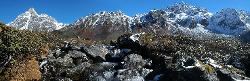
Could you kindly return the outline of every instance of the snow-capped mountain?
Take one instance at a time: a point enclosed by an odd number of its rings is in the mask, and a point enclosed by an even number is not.
[[[103,38],[110,38],[117,37],[121,34],[122,34],[132,31],[128,28],[130,28],[131,21],[132,18],[126,15],[120,11],[116,12],[108,12],[105,11],[101,12],[84,17],[78,20],[70,26],[73,28],[75,28],[78,33],[76,34],[80,35],[79,34],[83,36],[83,37],[94,38],[102,39]],[[118,33],[111,36],[108,35],[114,33]]]
[[[106,34],[117,36],[124,33],[131,32],[129,33],[147,32],[151,32],[159,34],[173,34],[180,33],[186,35],[191,35],[208,36],[212,35],[229,36],[238,36],[244,33],[249,32],[250,28],[250,14],[245,11],[241,11],[233,9],[224,9],[219,12],[213,14],[206,9],[198,7],[193,6],[185,3],[178,3],[164,9],[160,9],[152,10],[147,13],[138,15],[131,17],[126,15],[120,11],[116,12],[105,12],[105,11],[97,13],[81,18],[75,22],[63,29],[63,30],[72,31],[77,35],[84,35],[84,37],[89,37],[98,38],[96,37],[105,38],[109,38],[113,37],[106,36]],[[25,29],[35,31],[50,31],[57,30],[64,27],[62,23],[58,23],[54,18],[45,14],[39,14],[32,8],[20,15],[12,22],[7,25],[17,28],[16,29],[24,30]]]
[[[234,9],[228,8],[227,9],[223,9],[219,12],[218,12],[212,17],[211,18],[209,23],[211,24],[208,27],[208,28],[216,33],[219,33],[231,35],[239,35],[245,32],[250,30],[250,24],[249,26],[250,22],[250,14],[245,11],[239,11]]]
[[[20,15],[13,21],[8,24],[8,25],[16,28],[17,29],[23,30],[40,31],[51,31],[60,29],[64,26],[63,25],[62,23],[58,23],[53,17],[49,16],[46,14],[38,14],[35,10],[34,8],[30,8],[29,10],[24,13]]]
[[[241,10],[241,11],[233,9],[224,9],[221,11],[214,14],[203,8],[197,7],[184,3],[177,3],[177,4],[167,7],[166,9],[152,10],[148,13],[139,17],[134,17],[137,23],[137,25],[133,25],[132,29],[136,29],[141,28],[158,33],[162,34],[163,33],[168,33],[172,34],[181,33],[187,35],[193,35],[198,36],[196,35],[203,36],[221,36],[225,37],[232,36],[236,36],[240,35],[245,32],[248,32],[250,29],[250,24],[249,26],[250,20],[250,15],[248,12]]]
[[[84,27],[89,28],[101,27],[107,25],[111,25],[112,27],[117,26],[113,29],[115,30],[119,29],[118,28],[126,26],[128,28],[130,25],[131,21],[131,17],[130,17],[126,15],[120,11],[116,12],[108,12],[104,11],[102,12],[101,12],[87,16],[82,18],[78,20],[73,24],[76,26],[80,26]]]
[[[212,15],[213,14],[207,11],[207,10],[202,8],[189,5],[185,3],[177,3],[179,4],[172,5],[165,9],[152,10],[148,13],[138,18],[139,17],[135,17],[138,23],[136,23],[141,25],[133,26],[132,29],[141,29],[149,31],[153,31],[155,33],[166,34],[166,33],[170,34],[183,33],[188,35],[191,34],[206,34],[210,32],[204,28],[209,25],[209,19]]]
[[[84,37],[97,38],[110,38],[118,36],[127,32],[131,33],[150,32],[158,34],[172,34],[174,35],[179,34],[196,37],[215,37],[213,36],[220,37],[236,37],[249,32],[250,28],[250,17],[249,13],[245,11],[241,11],[233,9],[224,9],[219,12],[215,13],[210,13],[207,9],[190,5],[185,3],[178,3],[163,9],[158,9],[152,10],[147,13],[143,14],[139,14],[132,17],[126,15],[120,11],[116,12],[105,12],[105,11],[97,13],[81,18],[74,23],[69,26],[66,30],[74,33],[74,35],[79,35]]]

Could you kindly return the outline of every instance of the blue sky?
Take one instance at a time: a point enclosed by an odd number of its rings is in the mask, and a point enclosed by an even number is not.
[[[30,8],[35,8],[35,10],[39,13],[45,13],[53,17],[60,22],[67,23],[71,23],[80,18],[88,15],[92,13],[94,13],[102,11],[116,11],[120,10],[127,14],[127,15],[132,16],[138,13],[145,13],[153,9],[162,9],[174,4],[175,3],[184,2],[192,5],[197,6],[204,8],[206,8],[210,11],[212,12],[216,12],[222,9],[223,8],[233,8],[240,9],[248,11],[250,11],[250,0],[1,0],[0,7],[0,21],[7,23],[13,20],[20,14],[24,12]]]

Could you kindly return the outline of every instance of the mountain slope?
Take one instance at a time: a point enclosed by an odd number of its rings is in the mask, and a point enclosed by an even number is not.
[[[221,11],[216,13],[212,18],[211,16],[210,22],[210,26],[208,26],[208,28],[217,33],[221,33],[231,35],[238,35],[242,34],[242,33],[250,30],[250,25],[249,27],[250,20],[249,15],[250,17],[250,14],[245,11],[241,11],[229,8],[225,8],[227,9],[222,9]]]
[[[90,15],[82,18],[78,20],[63,30],[67,35],[74,34],[74,36],[78,36],[91,39],[111,39],[116,37],[125,33],[133,33],[148,32],[163,35],[169,34],[173,35],[180,34],[193,37],[200,38],[204,38],[231,37],[237,37],[244,34],[248,33],[250,29],[250,16],[248,12],[242,10],[228,9],[224,9],[219,12],[215,13],[210,13],[207,9],[190,5],[185,3],[178,3],[164,9],[160,9],[152,10],[144,14],[140,14],[132,17],[128,16],[121,12],[101,12]]]
[[[76,34],[74,35],[78,35],[81,37],[93,39],[99,40],[106,39],[111,39],[116,38],[121,35],[127,33],[131,31],[129,28],[130,26],[131,21],[131,17],[130,17],[119,11],[117,12],[108,12],[102,11],[104,12],[101,12],[84,17],[78,20],[74,23],[69,26],[68,29],[66,27],[66,31],[63,32],[70,32]],[[63,30],[65,30],[64,28]]]
[[[152,10],[148,13],[144,15],[143,15],[139,18],[137,17],[140,22],[141,23],[137,23],[137,25],[132,28],[139,29],[149,31],[160,34],[178,34],[182,33],[186,35],[190,35],[201,34],[205,35],[209,33],[205,28],[209,23],[209,19],[212,15],[213,14],[207,11],[207,10],[202,8],[189,5],[185,3],[179,3],[168,7],[165,9]],[[140,24],[139,27],[138,24],[139,24]]]
[[[49,16],[46,14],[37,14],[37,12],[33,9],[35,8],[30,8],[29,10],[24,13],[20,15],[12,22],[7,25],[17,28],[16,29],[24,30],[41,31],[50,31],[57,30],[61,28],[62,28],[63,23],[62,25],[62,23],[58,23],[53,17]]]
[[[180,3],[168,7],[167,9],[152,10],[148,13],[140,15],[137,15],[133,17],[130,17],[121,12],[101,12],[84,17],[78,20],[69,27],[65,29],[68,30],[65,32],[77,33],[74,35],[79,35],[85,37],[90,37],[90,39],[101,38],[108,39],[112,37],[106,36],[107,32],[110,36],[114,35],[116,36],[124,34],[124,32],[130,33],[149,32],[160,34],[172,34],[181,33],[187,35],[201,35],[199,34],[206,35],[214,34],[205,28],[209,25],[209,19],[211,18],[212,14],[205,9],[198,7],[192,6],[185,3]],[[77,31],[79,32],[74,32]]]

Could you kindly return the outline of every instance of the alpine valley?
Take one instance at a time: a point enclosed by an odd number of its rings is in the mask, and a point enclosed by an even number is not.
[[[190,5],[185,3],[177,3],[164,9],[157,9],[149,11],[148,13],[138,14],[134,16],[129,16],[121,11],[113,12],[108,12],[104,11],[86,16],[78,19],[74,23],[68,24],[61,23],[52,17],[46,14],[38,14],[33,7],[21,14],[14,20],[8,24],[0,23],[0,81],[250,81],[250,13],[247,11],[227,8],[215,13],[210,13],[207,9]]]

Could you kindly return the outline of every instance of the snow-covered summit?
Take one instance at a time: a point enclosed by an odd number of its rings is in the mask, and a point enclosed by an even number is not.
[[[210,13],[207,9],[190,5],[186,3],[178,3],[168,7],[164,9],[157,9],[149,11],[148,13],[136,15],[132,17],[126,15],[120,11],[116,12],[105,12],[105,11],[89,15],[78,20],[70,26],[74,29],[81,30],[85,30],[83,32],[99,35],[104,35],[104,33],[113,34],[117,34],[113,32],[119,31],[119,34],[123,34],[121,32],[139,33],[142,32],[151,32],[159,34],[183,34],[189,36],[201,37],[214,36],[231,37],[238,36],[245,32],[249,32],[250,28],[250,17],[249,13],[245,11],[241,11],[233,9],[224,9],[219,12],[215,13]],[[89,30],[94,31],[90,33]],[[85,33],[79,33],[82,34],[87,34]]]
[[[126,15],[122,12],[121,11],[113,12],[109,12],[104,11],[94,14],[92,14],[88,16],[81,18],[74,23],[74,25],[78,26],[81,25],[83,27],[92,28],[99,27],[105,25],[117,26],[117,28],[121,26],[129,26],[131,21],[131,17],[130,17]]]
[[[197,7],[184,3],[177,3],[177,4],[170,6],[165,9],[158,9],[152,10],[146,14],[138,17],[134,17],[136,21],[133,21],[132,29],[143,29],[148,31],[152,31],[155,33],[166,34],[164,33],[173,34],[180,32],[186,34],[194,34],[209,33],[209,31],[205,29],[209,24],[209,19],[214,15],[211,13],[203,8]]]
[[[29,10],[24,13],[29,14],[30,14],[34,16],[37,16],[38,15],[34,8],[30,8]]]
[[[176,34],[176,32],[188,35],[197,35],[201,36],[208,35],[229,36],[236,36],[240,35],[245,32],[249,32],[250,28],[250,15],[248,12],[241,10],[229,9],[231,8],[224,9],[219,12],[213,14],[206,9],[199,7],[194,6],[184,3],[177,3],[164,9],[160,9],[152,10],[146,14],[138,17],[133,17],[137,19],[131,19],[135,21],[133,21],[132,29],[139,29],[144,28],[144,30],[147,30],[152,31],[155,33],[169,33]]]
[[[10,22],[8,25],[16,28],[17,29],[23,30],[40,31],[51,31],[60,29],[64,26],[63,25],[62,23],[58,23],[53,17],[49,16],[46,14],[38,14],[35,10],[34,8],[30,8],[29,10],[24,13],[23,13],[17,17],[14,21]]]
[[[120,36],[120,34],[124,34],[129,32],[131,31],[130,27],[131,21],[132,23],[132,19],[131,17],[126,15],[122,12],[121,11],[113,12],[101,11],[103,12],[100,12],[93,14],[87,16],[79,19],[74,23],[72,24],[68,27],[70,29],[65,29],[69,31],[74,30],[77,34],[82,36],[83,37],[92,38],[96,38],[100,39],[105,38],[114,38]],[[113,35],[114,34],[116,35]]]
[[[173,12],[177,14],[184,13],[185,13],[192,16],[195,15],[202,13],[207,13],[208,12],[207,9],[203,8],[190,5],[186,3],[182,2],[183,3],[177,3],[168,7],[167,7],[166,11],[171,12]]]
[[[210,21],[210,25],[207,27],[211,30],[216,32],[217,33],[221,33],[231,35],[238,35],[246,31],[249,31],[250,30],[249,27],[250,27],[249,24],[250,23],[249,20],[250,20],[249,16],[250,16],[247,12],[243,11],[239,11],[234,9],[228,8],[224,9],[220,10],[222,11],[216,13],[213,17],[211,17]]]

